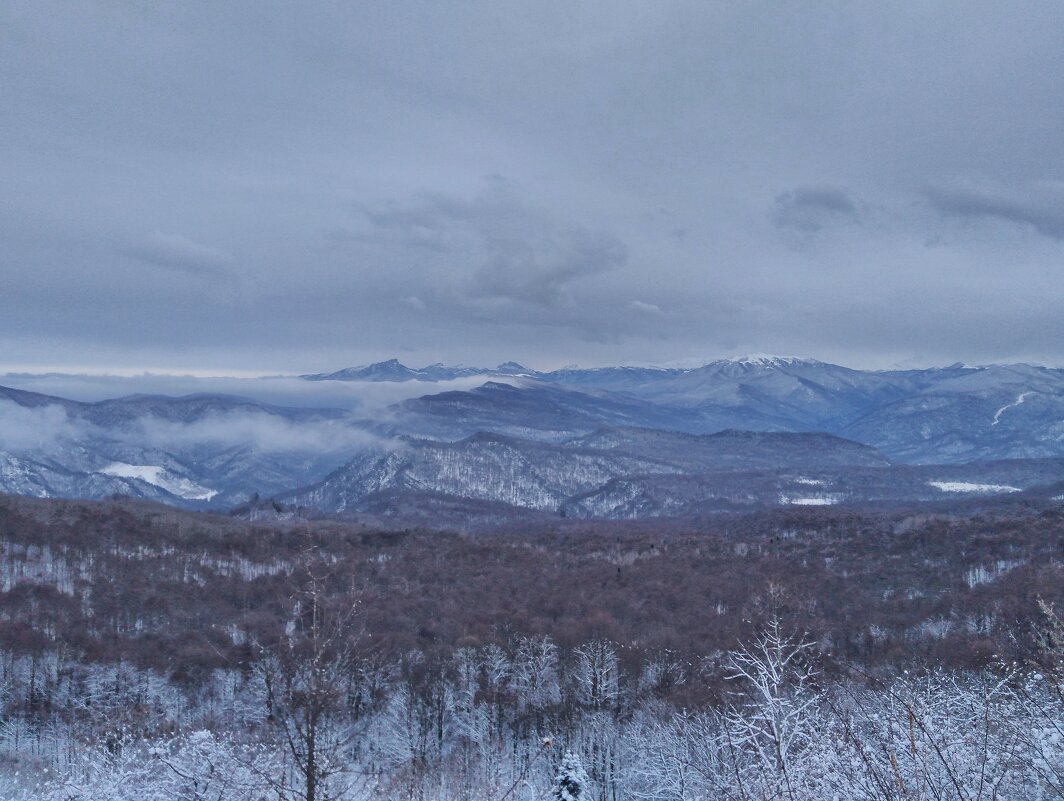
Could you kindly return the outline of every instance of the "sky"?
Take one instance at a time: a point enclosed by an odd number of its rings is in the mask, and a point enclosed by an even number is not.
[[[863,368],[1019,361],[1064,365],[1064,4],[837,2],[446,2],[54,2],[11,0],[0,10],[0,370],[241,375],[317,372],[394,357],[416,366],[436,362],[492,365],[510,358],[543,370],[568,364],[679,363],[758,352],[808,356]]]

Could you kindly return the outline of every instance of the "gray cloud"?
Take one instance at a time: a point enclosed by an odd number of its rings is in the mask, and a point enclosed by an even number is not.
[[[607,271],[623,263],[628,255],[623,243],[608,234],[594,233],[581,229],[561,229],[547,236],[509,238],[490,236],[488,240],[492,260],[479,269],[475,276],[485,294],[543,306],[550,306],[569,301],[568,284],[576,279]]]
[[[638,314],[647,315],[658,317],[664,315],[664,311],[657,305],[638,300],[631,300],[627,305],[628,309]]]
[[[178,234],[155,232],[122,248],[120,252],[162,268],[194,275],[220,276],[226,273],[225,266],[229,260],[228,256],[217,249],[198,243]]]
[[[969,188],[948,188],[936,187],[925,190],[926,197],[934,208],[945,215],[963,219],[994,219],[1029,226],[1039,233],[1056,240],[1064,240],[1064,191],[1048,192],[1028,192],[1025,197],[998,191]]]
[[[805,186],[786,191],[775,198],[769,215],[774,225],[779,228],[791,228],[808,233],[814,233],[825,227],[842,222],[858,222],[858,206],[845,189],[830,187],[813,187]]]
[[[401,302],[414,309],[420,311],[426,309],[426,304],[422,299],[415,295],[412,295],[401,298]]]
[[[1006,355],[1045,361],[1064,361],[1063,339],[1026,324],[1060,305],[1061,202],[1051,182],[1064,176],[1059,120],[1064,119],[1064,5],[951,0],[921,5],[662,2],[535,3],[520,14],[500,14],[493,0],[461,4],[324,1],[290,6],[240,0],[224,3],[68,3],[40,0],[16,12],[0,11],[0,108],[4,108],[4,144],[0,151],[1,369],[317,372],[398,355],[413,363],[522,361],[537,366],[671,360],[745,351],[793,352],[880,367],[903,358],[977,362]],[[906,325],[877,325],[875,340],[855,336],[846,310],[871,293],[904,306]],[[963,284],[970,316],[957,311],[956,291]],[[971,236],[943,235],[959,221]],[[631,299],[668,311],[650,314]]]
[[[447,280],[437,282],[437,288],[464,303],[477,304],[477,298],[499,299],[546,309],[571,304],[570,285],[576,280],[609,271],[626,263],[628,249],[617,237],[562,220],[524,200],[518,187],[498,176],[492,176],[485,187],[471,199],[435,192],[425,192],[408,201],[376,205],[360,204],[359,208],[372,229],[362,237],[412,251],[410,256],[428,264],[437,276],[445,275]],[[402,301],[415,308],[425,308],[418,296],[406,296]]]

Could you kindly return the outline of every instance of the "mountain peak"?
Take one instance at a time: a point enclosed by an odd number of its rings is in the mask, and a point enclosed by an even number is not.
[[[763,367],[776,367],[819,364],[818,360],[791,356],[784,356],[760,353],[756,353],[725,360],[733,363]]]
[[[507,361],[500,364],[496,367],[494,372],[501,374],[512,375],[533,375],[538,372],[521,364],[514,361]]]
[[[367,381],[403,381],[416,379],[420,372],[404,366],[398,359],[394,358],[369,365],[345,368],[335,372],[301,376],[305,379],[310,380]]]

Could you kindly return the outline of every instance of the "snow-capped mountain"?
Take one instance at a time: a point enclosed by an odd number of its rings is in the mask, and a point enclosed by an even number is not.
[[[1064,370],[1025,365],[1005,365],[976,368],[958,368],[945,371],[921,371],[915,376],[904,374],[905,378],[918,384],[918,390],[876,407],[838,429],[843,435],[874,444],[896,459],[914,462],[950,462],[976,459],[1050,457],[1064,454]]]
[[[436,365],[412,370],[396,360],[303,378],[318,381],[375,382],[414,382],[425,393],[370,412],[322,408],[289,408],[229,395],[134,395],[91,403],[0,387],[0,491],[46,496],[99,497],[121,492],[188,506],[228,507],[252,496],[291,493],[300,487],[318,487],[320,508],[351,508],[373,493],[417,491],[582,514],[582,510],[656,508],[656,498],[697,498],[707,474],[763,474],[750,482],[752,498],[795,497],[797,503],[818,503],[817,496],[798,496],[788,484],[764,484],[765,471],[848,468],[850,489],[825,489],[824,503],[836,497],[895,497],[878,482],[903,482],[904,472],[877,473],[872,483],[854,480],[852,470],[882,468],[885,463],[938,465],[993,460],[1064,458],[1064,370],[1027,365],[963,366],[918,370],[862,371],[809,359],[755,356],[687,368],[613,367],[538,372],[511,361],[490,369]],[[909,498],[970,493],[994,494],[994,486],[1027,487],[980,472],[931,476],[903,494]],[[382,473],[399,455],[420,454],[389,478]],[[466,379],[463,390],[453,389],[455,377]]]
[[[917,370],[863,371],[808,359],[761,356],[711,362],[696,368],[570,368],[544,373],[531,371],[502,385],[497,382],[471,391],[430,394],[398,406],[399,430],[421,436],[454,439],[482,430],[557,440],[600,425],[635,425],[698,433],[734,429],[768,431],[825,431],[874,446],[893,460],[925,463],[1064,455],[1064,370],[1026,365],[963,366]]]
[[[397,358],[358,367],[345,368],[331,373],[311,374],[301,376],[304,380],[317,381],[351,381],[396,382],[417,381],[436,382],[477,375],[506,374],[495,370],[458,366],[450,367],[439,363],[420,368],[410,368],[400,363]],[[500,371],[508,365],[500,365]]]

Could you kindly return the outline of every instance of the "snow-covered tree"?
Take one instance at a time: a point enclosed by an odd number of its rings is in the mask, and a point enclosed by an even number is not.
[[[756,798],[794,797],[799,779],[794,762],[814,737],[820,697],[813,684],[814,671],[804,657],[813,643],[784,634],[779,618],[773,614],[762,632],[753,642],[729,653],[725,659],[726,679],[739,683],[738,702],[732,704],[725,717],[724,734],[728,748],[732,750],[737,780],[751,789]]]
[[[620,695],[619,682],[619,664],[616,650],[611,643],[601,640],[594,640],[575,649],[575,666],[573,677],[578,698],[581,703],[595,710],[604,709],[613,705]]]
[[[552,797],[557,801],[587,801],[590,796],[589,786],[590,782],[579,758],[571,752],[566,752],[563,757],[554,782]]]
[[[534,638],[523,638],[519,641],[515,658],[512,667],[512,686],[521,705],[537,710],[559,703],[561,697],[558,673],[558,649],[549,636]]]

